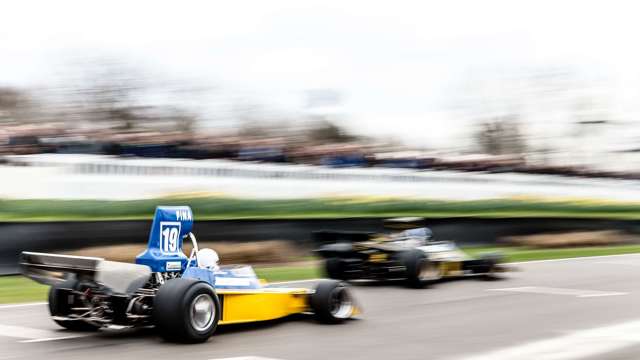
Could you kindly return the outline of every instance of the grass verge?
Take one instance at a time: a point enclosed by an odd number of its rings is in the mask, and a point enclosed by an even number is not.
[[[4,276],[0,278],[0,303],[11,303],[34,302],[46,301],[48,288],[47,286],[38,283],[22,276]]]
[[[308,264],[310,265],[292,266],[259,267],[254,269],[259,278],[265,279],[270,282],[272,282],[311,279],[323,277],[322,271],[316,265]]]
[[[471,256],[477,256],[483,253],[497,252],[502,253],[505,257],[507,262],[517,262],[571,258],[597,256],[640,253],[640,245],[632,244],[634,245],[600,246],[580,247],[545,249],[516,246],[494,247],[488,246],[468,247],[463,249]]]
[[[466,201],[410,200],[402,199],[388,199],[364,197],[356,198],[297,199],[279,200],[257,200],[214,197],[178,197],[141,200],[121,201],[79,200],[0,200],[0,221],[61,221],[151,219],[156,205],[191,205],[197,220],[250,219],[286,219],[407,216],[423,216],[431,218],[454,217],[501,218],[536,217],[556,217],[618,219],[640,219],[640,203],[610,202],[586,200],[549,201],[530,199],[505,199]]]
[[[536,249],[524,247],[494,247],[488,246],[468,247],[463,249],[470,255],[474,256],[491,252],[500,252],[505,255],[508,262],[515,262],[569,258],[636,253],[640,253],[640,245],[623,245],[619,246],[585,247],[554,249]],[[0,278],[0,303],[12,303],[45,301],[48,288],[21,276],[6,276]],[[272,282],[308,279],[322,277],[322,271],[315,265],[300,265],[298,266],[281,266],[259,267],[255,269],[259,277]]]

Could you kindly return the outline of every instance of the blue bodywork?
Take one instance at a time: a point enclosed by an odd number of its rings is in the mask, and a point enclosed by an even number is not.
[[[183,238],[191,232],[193,225],[193,215],[189,206],[157,206],[148,241],[148,248],[136,257],[136,264],[148,265],[152,272],[180,272],[182,278],[192,278],[204,281],[219,289],[257,289],[262,287],[255,273],[251,267],[234,265],[211,269],[199,267],[196,259],[189,260],[182,250]]]
[[[183,237],[190,233],[193,225],[193,215],[191,209],[187,206],[157,206],[152,226],[149,237],[147,249],[136,257],[136,264],[146,265],[150,267],[152,272],[184,272],[189,258],[182,251]]]
[[[262,287],[262,285],[251,267],[246,265],[230,265],[228,266],[223,266],[216,270],[205,269],[194,266],[191,266],[186,269],[182,276],[184,278],[192,278],[208,282],[217,289],[258,289]]]

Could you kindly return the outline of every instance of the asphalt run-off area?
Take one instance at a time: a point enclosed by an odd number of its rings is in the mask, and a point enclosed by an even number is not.
[[[195,360],[232,359],[279,359],[283,360],[314,359],[493,359],[618,359],[637,358],[640,348],[640,254],[534,262],[517,264],[517,271],[506,274],[503,280],[489,281],[471,278],[443,282],[424,289],[408,289],[397,283],[354,283],[353,292],[365,312],[358,318],[341,325],[320,325],[310,316],[298,316],[279,321],[231,327],[221,326],[208,342],[195,345],[182,345],[165,342],[155,335],[152,329],[75,333],[58,328],[49,317],[46,304],[0,305],[0,360],[9,359],[173,359],[187,358]],[[304,281],[291,286],[313,285]]]

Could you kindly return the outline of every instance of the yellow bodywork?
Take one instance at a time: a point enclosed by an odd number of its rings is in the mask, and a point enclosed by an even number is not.
[[[221,289],[217,291],[218,296],[221,302],[222,314],[219,324],[231,324],[272,320],[290,315],[304,312],[309,310],[308,300],[313,290],[302,288],[261,288],[263,289],[243,290],[225,290]]]
[[[374,253],[376,254],[371,254],[369,257],[369,261],[372,262],[383,262],[388,261],[388,255],[385,253]]]
[[[462,269],[462,262],[456,261],[452,261],[450,262],[441,262],[440,265],[440,273],[444,276],[460,276],[464,274],[463,270]]]

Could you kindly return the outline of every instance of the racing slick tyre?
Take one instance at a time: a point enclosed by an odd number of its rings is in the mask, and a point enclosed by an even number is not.
[[[67,317],[71,312],[71,308],[77,303],[78,299],[68,290],[78,290],[79,282],[74,278],[52,286],[50,287],[48,297],[48,304],[50,313],[52,317]],[[73,331],[94,331],[100,327],[81,320],[63,320],[54,318],[53,321],[60,326]]]
[[[401,264],[405,266],[405,273],[407,285],[414,288],[421,288],[432,282],[442,279],[442,274],[437,263],[429,261],[421,250],[410,250],[400,254],[399,259]]]
[[[339,258],[328,258],[325,262],[325,270],[328,277],[334,279],[342,280],[346,280],[346,275],[344,269],[344,265],[345,265],[343,260]]]
[[[311,295],[310,300],[311,307],[317,319],[321,322],[331,324],[341,323],[345,320],[350,318],[354,315],[356,307],[350,292],[345,283],[335,280],[324,280],[319,282],[315,289],[315,293]]]
[[[220,318],[221,310],[220,302],[213,287],[205,282],[194,279],[182,278],[169,280],[159,288],[154,300],[153,319],[159,333],[165,340],[174,342],[195,343],[206,341],[215,331]]]
[[[503,256],[500,254],[483,254],[478,258],[484,262],[483,270],[484,270],[483,274],[481,275],[481,279],[491,281],[500,279],[500,276],[498,274],[498,268],[503,260]]]

